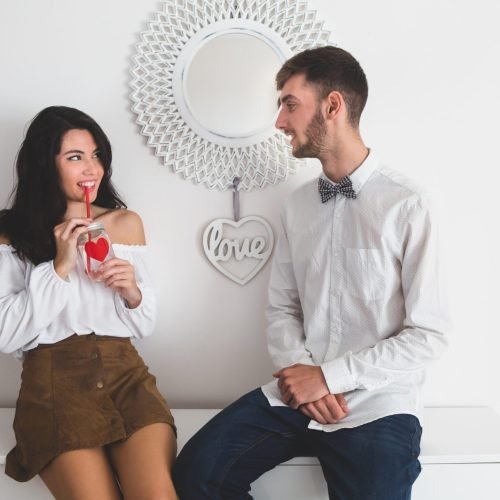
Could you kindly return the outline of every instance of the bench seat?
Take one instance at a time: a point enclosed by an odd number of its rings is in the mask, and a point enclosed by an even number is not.
[[[500,416],[491,409],[482,407],[427,407],[425,411],[423,425],[424,429],[420,458],[423,468],[422,472],[414,487],[412,500],[495,500],[500,498]],[[318,461],[310,457],[299,457],[291,460],[262,476],[252,487],[252,494],[256,500],[328,500],[328,495]],[[7,500],[43,500],[51,498],[38,477],[22,485],[0,473],[0,498]],[[194,432],[220,410],[205,409],[178,409],[172,411],[178,428],[178,444],[179,450]],[[12,425],[14,409],[4,407],[0,412],[0,464],[4,464],[6,455],[14,443]]]

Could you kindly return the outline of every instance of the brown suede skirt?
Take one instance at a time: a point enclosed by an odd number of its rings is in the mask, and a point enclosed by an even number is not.
[[[92,334],[79,336],[75,335],[58,343],[41,345],[27,352],[23,365],[21,389],[17,402],[14,426],[16,445],[7,456],[5,473],[18,481],[27,481],[37,474],[55,457],[70,450],[99,447],[125,439],[137,430],[149,424],[161,422],[169,424],[175,429],[173,418],[166,402],[156,387],[156,381],[128,338],[107,337]]]

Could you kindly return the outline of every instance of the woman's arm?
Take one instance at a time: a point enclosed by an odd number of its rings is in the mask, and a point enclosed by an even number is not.
[[[139,215],[129,210],[121,209],[113,212],[111,217],[104,222],[107,231],[115,245],[116,258],[110,259],[101,266],[105,285],[116,291],[115,302],[117,314],[132,332],[134,337],[141,338],[147,336],[152,333],[156,317],[156,298],[151,287],[149,273],[147,267],[147,255],[143,225]]]
[[[61,278],[55,271],[52,261],[42,263],[36,266],[21,260],[10,246],[7,237],[0,238],[0,351],[11,353],[32,342],[61,312],[67,305],[69,296],[68,291],[69,283]]]
[[[103,263],[100,267],[101,276],[106,286],[114,290],[123,298],[130,309],[134,309],[139,306],[142,300],[142,295],[136,279],[134,267],[131,263],[123,259],[114,258]],[[128,245],[145,245],[145,236],[142,221],[138,214],[133,211],[125,210],[117,210],[107,225],[107,230],[113,242]]]

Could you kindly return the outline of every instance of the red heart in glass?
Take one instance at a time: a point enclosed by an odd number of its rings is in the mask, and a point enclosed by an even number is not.
[[[109,249],[109,245],[106,239],[100,238],[94,242],[95,241],[89,241],[85,243],[85,253],[92,258],[101,262],[105,259],[108,253]]]

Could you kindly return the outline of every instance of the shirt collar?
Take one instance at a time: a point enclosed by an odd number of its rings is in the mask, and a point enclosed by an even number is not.
[[[365,183],[374,171],[378,166],[378,160],[376,156],[370,148],[368,155],[365,159],[349,176],[352,183],[352,186],[355,192],[359,193]],[[322,171],[321,177],[328,182],[336,186],[336,183],[332,181]]]

